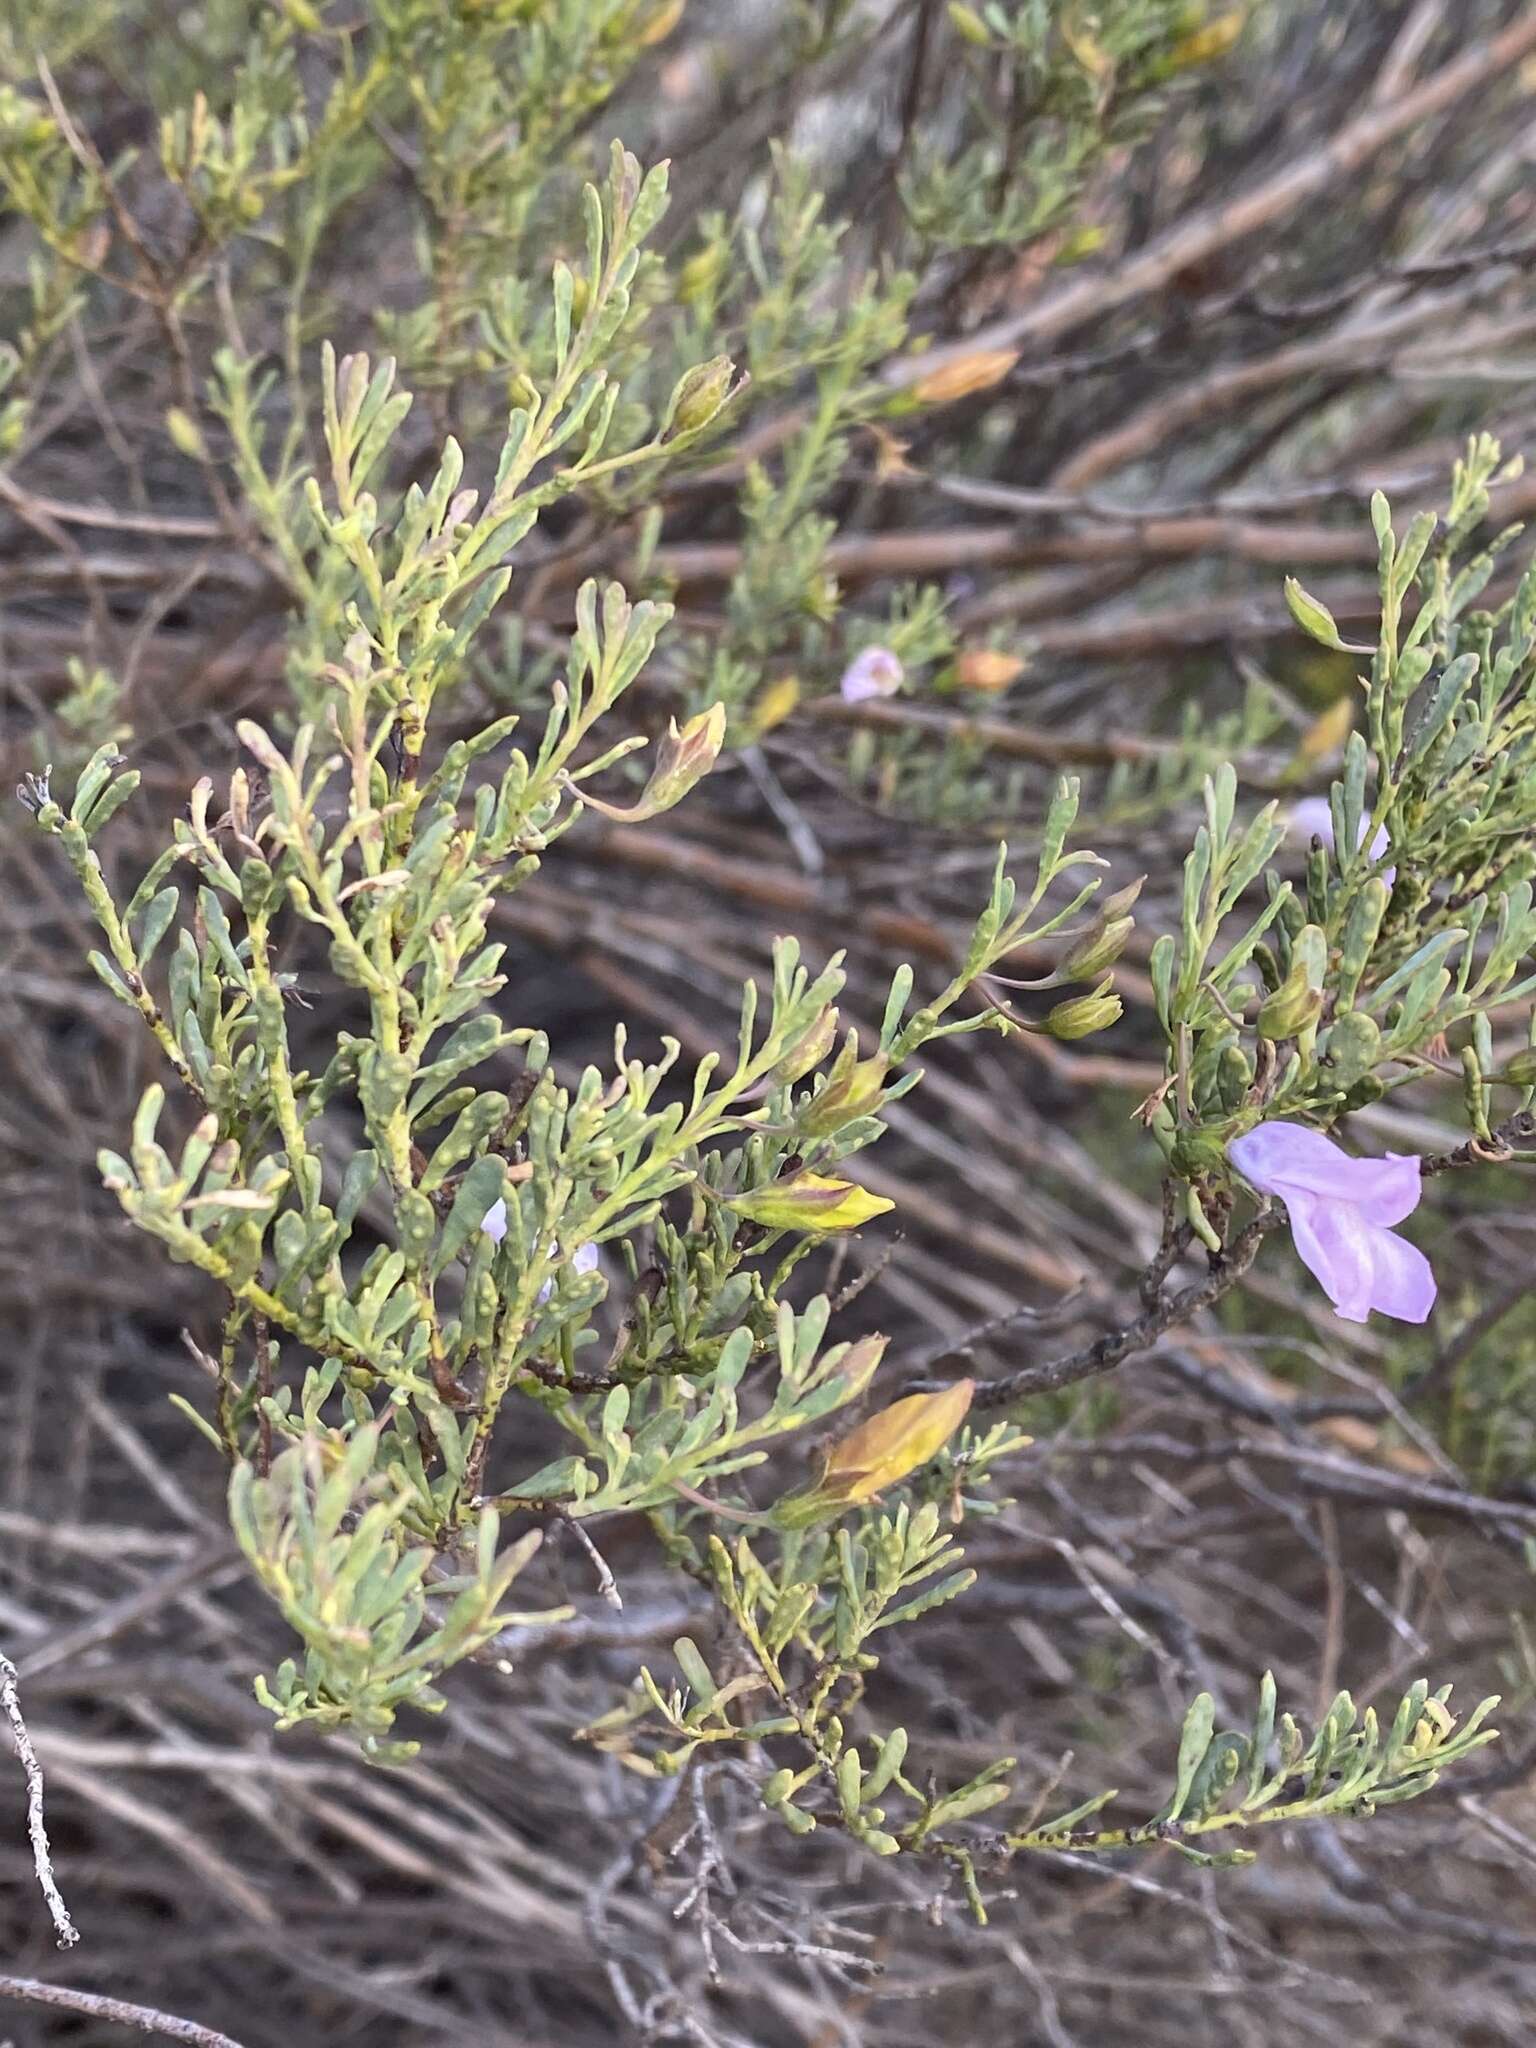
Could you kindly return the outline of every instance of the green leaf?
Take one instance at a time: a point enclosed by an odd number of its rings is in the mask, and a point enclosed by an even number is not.
[[[80,774],[69,814],[74,822],[85,825],[92,806],[108,784],[122,757],[115,742],[107,742],[94,752]]]
[[[180,892],[173,884],[163,889],[152,898],[145,912],[137,946],[137,955],[141,968],[148,966],[165,935],[180,905]]]
[[[226,1454],[227,1447],[214,1427],[181,1394],[171,1393],[167,1397],[171,1405],[181,1412],[212,1445],[222,1458]]]
[[[114,964],[98,950],[92,949],[87,954],[87,961],[93,971],[112,995],[129,1007],[137,1007],[136,999],[125,986],[120,973]]]
[[[1277,1700],[1277,1688],[1272,1672],[1266,1671],[1261,1679],[1258,1707],[1249,1740],[1249,1769],[1245,1805],[1256,1797],[1267,1770],[1267,1759],[1274,1732]]]
[[[685,1636],[675,1640],[672,1646],[674,1656],[686,1682],[695,1696],[697,1706],[707,1706],[718,1690],[714,1678],[692,1639]]]
[[[1183,1812],[1200,1766],[1210,1746],[1214,1729],[1214,1702],[1210,1693],[1200,1692],[1188,1710],[1182,1729],[1176,1768],[1176,1779],[1173,1795],[1157,1817],[1164,1822],[1177,1821]]]

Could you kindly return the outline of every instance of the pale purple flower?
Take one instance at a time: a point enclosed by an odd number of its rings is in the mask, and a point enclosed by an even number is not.
[[[481,1229],[498,1244],[504,1240],[508,1225],[506,1199],[501,1198],[489,1208],[482,1221]],[[581,1274],[589,1273],[598,1267],[600,1260],[599,1248],[595,1243],[585,1242],[576,1247],[572,1254],[570,1263],[574,1271]],[[537,1297],[541,1304],[549,1299],[553,1291],[553,1283],[546,1282]],[[558,1242],[553,1248],[558,1256]]]
[[[904,669],[899,657],[886,647],[872,646],[857,655],[844,671],[840,684],[840,692],[845,701],[855,703],[894,695],[904,681]]]
[[[595,1243],[586,1242],[576,1246],[571,1256],[570,1265],[577,1274],[585,1274],[597,1269],[600,1261],[599,1249]],[[554,1291],[554,1281],[546,1281],[539,1290],[537,1301],[541,1305],[550,1299]],[[558,1243],[553,1247],[557,1256],[559,1248]]]
[[[1372,1309],[1401,1320],[1422,1324],[1436,1299],[1436,1282],[1426,1256],[1392,1229],[1416,1208],[1421,1192],[1421,1162],[1417,1156],[1389,1154],[1382,1158],[1351,1157],[1322,1133],[1293,1122],[1277,1120],[1259,1126],[1227,1144],[1228,1157],[1254,1188],[1284,1200],[1298,1257],[1324,1288],[1341,1319],[1364,1323]]]
[[[1291,807],[1287,822],[1292,833],[1305,844],[1315,837],[1331,850],[1335,844],[1331,804],[1326,797],[1307,797],[1299,800]],[[1368,851],[1371,860],[1379,858],[1388,848],[1390,841],[1385,826],[1380,826],[1372,839]],[[1358,843],[1363,843],[1369,823],[1369,815],[1361,815]],[[1395,877],[1395,867],[1383,871],[1383,879],[1390,885]]]

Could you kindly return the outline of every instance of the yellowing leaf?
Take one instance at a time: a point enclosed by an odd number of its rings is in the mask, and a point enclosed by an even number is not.
[[[803,1173],[761,1189],[729,1198],[726,1205],[745,1218],[773,1229],[791,1229],[817,1233],[855,1229],[895,1207],[894,1202],[847,1181]]]
[[[940,366],[914,384],[911,395],[919,402],[933,404],[948,403],[989,388],[1001,381],[1019,359],[1019,351],[1011,349],[991,349],[972,352]]]
[[[934,1457],[959,1427],[970,1407],[975,1382],[968,1377],[939,1392],[907,1396],[862,1423],[831,1449],[817,1493],[850,1505],[868,1501]]]
[[[640,47],[651,47],[666,39],[678,25],[684,15],[687,0],[665,0],[656,12],[640,29],[638,39]]]
[[[880,482],[901,477],[913,477],[922,474],[907,461],[910,444],[879,424],[871,421],[866,428],[875,446],[875,479]]]
[[[1225,11],[1200,28],[1184,36],[1172,46],[1168,60],[1170,70],[1177,71],[1210,62],[1226,54],[1236,43],[1245,25],[1246,13],[1241,7]]]
[[[1084,70],[1097,81],[1102,83],[1113,74],[1113,60],[1090,32],[1069,19],[1059,24],[1062,39]]]
[[[725,704],[717,703],[678,728],[675,720],[669,721],[669,732],[660,743],[655,767],[636,805],[625,807],[614,805],[583,790],[579,791],[581,803],[620,823],[644,822],[674,807],[713,766],[725,739],[727,716]]]
[[[1058,265],[1079,261],[1101,249],[1108,240],[1108,230],[1101,225],[1086,224],[1061,235],[1055,246],[1054,260]]]
[[[1353,728],[1355,707],[1352,695],[1343,694],[1327,707],[1308,727],[1299,744],[1298,757],[1301,762],[1311,764],[1330,758],[1341,750]]]
[[[979,47],[988,47],[993,39],[986,24],[974,9],[958,0],[952,0],[947,11],[951,23],[958,34],[968,42]]]
[[[750,725],[754,734],[760,736],[782,724],[797,709],[801,696],[801,684],[797,676],[787,674],[767,684],[753,701],[750,712]]]
[[[955,679],[962,688],[982,693],[993,694],[1004,690],[1023,673],[1025,664],[1022,658],[995,649],[979,648],[964,651],[955,663]]]
[[[193,418],[181,407],[171,406],[165,414],[165,423],[169,437],[179,452],[197,460],[206,460],[207,450],[201,430]]]

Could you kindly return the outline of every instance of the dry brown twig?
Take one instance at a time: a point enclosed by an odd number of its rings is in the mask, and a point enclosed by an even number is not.
[[[27,1785],[27,1829],[32,1848],[36,1878],[51,1915],[60,1949],[76,1945],[80,1939],[55,1878],[45,1820],[43,1776],[21,1708],[15,1665],[0,1652],[0,1709],[6,1718]]]
[[[188,2048],[241,2048],[241,2044],[222,2032],[150,2007],[64,1985],[0,1974],[0,1995],[124,2027],[142,2035],[154,2035],[188,2044]]]

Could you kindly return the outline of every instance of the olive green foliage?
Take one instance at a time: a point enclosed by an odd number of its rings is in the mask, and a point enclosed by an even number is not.
[[[1202,1236],[1212,1236],[1195,1189],[1231,1138],[1266,1116],[1323,1124],[1435,1072],[1434,1045],[1455,1031],[1462,1098],[1472,1137],[1492,1145],[1495,1124],[1531,1107],[1536,1066],[1522,1053],[1505,1069],[1494,1058],[1491,1013],[1528,1002],[1536,985],[1528,960],[1536,940],[1531,839],[1536,812],[1536,567],[1493,612],[1475,606],[1515,528],[1466,559],[1466,542],[1487,515],[1489,485],[1512,472],[1494,441],[1479,436],[1456,468],[1445,518],[1424,513],[1399,537],[1380,493],[1370,509],[1379,549],[1381,620],[1377,645],[1348,650],[1371,661],[1364,687],[1365,731],[1352,733],[1331,799],[1333,847],[1313,843],[1302,892],[1267,870],[1285,830],[1272,803],[1241,829],[1234,817],[1236,779],[1228,767],[1207,788],[1206,817],[1185,867],[1181,930],[1158,939],[1150,961],[1159,1017],[1170,1044],[1170,1085],[1149,1108],[1151,1126],[1175,1168],[1189,1178],[1189,1218]],[[1327,647],[1344,646],[1328,612],[1293,581],[1288,592],[1300,626]],[[1229,919],[1262,877],[1265,901],[1250,918]]]
[[[1408,1799],[1489,1732],[1417,1685],[1385,1734],[1342,1695],[1309,1743],[1264,1694],[1252,1729],[1220,1732],[1204,1694],[1186,1719],[1169,1802],[1141,1825],[1086,1828],[1111,1796],[983,1838],[969,1825],[1011,1799],[1008,1759],[953,1787],[865,1711],[882,1636],[967,1591],[962,1538],[1028,1442],[1009,1419],[915,1433],[841,1488],[806,1480],[805,1449],[903,1390],[878,1379],[884,1340],[840,1336],[834,1300],[801,1284],[812,1253],[888,1208],[854,1173],[934,1041],[977,1030],[1083,1039],[1112,1025],[1134,891],[1097,904],[1096,855],[1071,847],[1080,789],[1068,778],[995,873],[952,975],[895,969],[882,1018],[859,1033],[837,1015],[842,975],[781,938],[766,986],[746,985],[735,1051],[686,1071],[678,1045],[569,1074],[540,1031],[505,1014],[496,914],[587,807],[631,825],[681,803],[727,747],[751,747],[771,703],[874,642],[944,678],[957,650],[941,590],[909,586],[863,617],[840,605],[829,500],[857,432],[899,466],[897,442],[943,394],[888,371],[914,337],[925,260],[1066,231],[1091,177],[1165,91],[1222,47],[1230,18],[1164,0],[1115,0],[1079,20],[1039,4],[948,9],[964,70],[958,151],[937,130],[914,137],[888,263],[849,276],[811,174],[787,146],[741,210],[700,214],[666,241],[667,168],[592,146],[606,102],[676,22],[661,0],[384,0],[357,12],[228,3],[156,74],[154,150],[112,165],[83,142],[35,49],[72,60],[123,10],[11,14],[0,99],[0,182],[36,237],[26,316],[1,368],[0,448],[21,449],[59,332],[124,293],[150,308],[179,374],[166,447],[288,595],[290,716],[238,728],[250,765],[195,786],[172,841],[130,892],[113,894],[94,844],[132,793],[110,680],[79,672],[65,725],[108,728],[69,792],[32,777],[26,800],[75,873],[105,940],[91,967],[156,1039],[175,1094],[151,1086],[101,1171],[132,1223],[207,1277],[224,1313],[201,1430],[227,1465],[238,1542],[305,1649],[257,1688],[281,1723],[350,1729],[380,1762],[408,1758],[400,1710],[441,1708],[440,1677],[516,1619],[505,1603],[543,1522],[642,1514],[661,1553],[709,1593],[732,1651],[718,1675],[691,1639],[587,1733],[643,1774],[674,1773],[705,1746],[737,1751],[787,1828],[839,1827],[877,1854],[930,1854],[959,1871],[979,1912],[975,1856],[1176,1841]],[[1220,1261],[1230,1197],[1224,1142],[1267,1114],[1320,1122],[1416,1079],[1456,1027],[1472,1134],[1490,1139],[1492,1089],[1532,1085],[1493,1066],[1488,1011],[1529,993],[1536,579],[1492,615],[1473,609],[1492,557],[1461,563],[1499,457],[1478,441],[1457,473],[1449,516],[1397,535],[1378,504],[1383,614],[1357,737],[1333,795],[1336,852],[1313,854],[1303,898],[1272,870],[1282,831],[1273,806],[1241,825],[1233,772],[1214,758],[1263,726],[1254,704],[1160,789],[1165,802],[1212,767],[1178,928],[1151,955],[1168,1078],[1145,1112],[1191,1227]],[[415,282],[339,360],[326,337],[345,323],[328,263],[402,158],[409,168]],[[670,634],[663,538],[669,491],[708,486],[734,494],[742,535],[714,631]],[[973,819],[1022,801],[963,740],[935,750],[863,736],[852,779],[930,816]],[[570,537],[620,539],[624,578],[580,582],[572,632],[524,645],[509,582]],[[784,66],[857,61],[871,12],[830,1],[799,7]],[[300,1065],[290,1028],[305,964],[346,1007],[324,1065]],[[135,181],[154,177],[194,224],[175,262],[122,220]],[[1001,994],[1016,955],[1049,946],[1070,993],[1039,1014]],[[1000,90],[1041,109],[1025,153],[988,130]],[[1298,590],[1297,618],[1328,647],[1342,644],[1323,608]],[[673,712],[654,748],[635,729],[648,696]],[[604,1356],[595,1319],[612,1288],[625,1306]],[[529,1466],[535,1423],[559,1435],[559,1455]],[[201,375],[186,337],[192,321],[217,335]],[[1123,816],[1160,796],[1114,789]],[[1067,232],[1047,260],[1087,253]]]
[[[345,275],[387,216],[391,267],[409,250],[411,278],[375,310],[360,344],[386,353],[468,452],[499,443],[508,405],[537,388],[584,438],[579,497],[592,526],[626,522],[634,540],[630,587],[665,593],[650,564],[667,512],[658,476],[709,431],[737,376],[748,455],[733,485],[743,537],[719,633],[676,639],[666,665],[685,707],[724,703],[744,736],[769,712],[772,685],[810,692],[872,640],[947,688],[956,644],[936,587],[900,589],[879,616],[846,613],[828,553],[836,528],[827,501],[861,429],[922,418],[935,400],[894,390],[881,372],[912,340],[921,270],[936,260],[1040,244],[1061,264],[1092,253],[1091,231],[1051,243],[1098,168],[1231,42],[1240,18],[1185,0],[1115,0],[1079,22],[1040,2],[952,12],[939,32],[955,60],[953,104],[911,136],[883,259],[847,258],[847,222],[828,218],[812,165],[771,141],[752,202],[731,212],[704,207],[661,249],[636,236],[627,273],[605,292],[602,327],[587,323],[591,224],[580,199],[604,105],[630,84],[647,91],[684,10],[667,0],[383,0],[355,11],[225,0],[202,9],[197,37],[156,36],[152,11],[94,3],[61,9],[12,8],[0,36],[0,190],[38,237],[29,312],[0,351],[0,449],[21,444],[53,341],[74,312],[97,316],[118,291],[153,306],[178,370],[165,435],[234,527],[257,523],[306,623],[290,642],[290,674],[304,712],[351,587],[338,557],[313,589],[312,516],[300,482],[321,460],[314,354],[354,311]],[[108,165],[34,76],[38,53],[55,68],[121,47],[137,26],[154,49],[152,144]],[[859,736],[849,768],[915,813],[959,820],[1010,808],[963,740],[923,750]],[[766,52],[761,91],[800,75],[836,85],[882,55],[883,14],[842,0],[800,0]],[[140,233],[110,262],[105,247],[149,182],[191,221],[174,262]],[[548,684],[549,649],[523,649],[515,632],[479,670],[511,702]],[[529,435],[527,467],[556,453],[545,420]],[[746,414],[773,422],[763,453],[754,452]],[[210,378],[195,375],[199,329],[210,333]],[[397,447],[404,468],[425,458],[415,434]]]
[[[250,723],[241,732],[267,783],[266,808],[238,770],[220,819],[202,783],[172,845],[119,910],[90,845],[135,787],[108,746],[85,767],[67,815],[40,779],[29,793],[40,827],[61,840],[109,941],[97,973],[151,1028],[201,1115],[174,1159],[159,1143],[163,1090],[145,1094],[127,1156],[103,1152],[103,1174],[133,1221],[217,1281],[228,1301],[211,1439],[232,1462],[232,1509],[241,1545],[308,1650],[258,1689],[284,1724],[349,1725],[381,1760],[412,1753],[389,1735],[399,1706],[440,1707],[436,1677],[508,1623],[501,1602],[537,1535],[501,1545],[498,1517],[534,1507],[583,1521],[640,1509],[673,1563],[711,1587],[750,1664],[719,1682],[690,1639],[676,1644],[682,1689],[652,1678],[589,1734],[647,1772],[678,1770],[701,1744],[796,1743],[804,1760],[771,1769],[762,1797],[795,1830],[816,1826],[800,1795],[834,1793],[839,1822],[876,1853],[934,1851],[975,1882],[971,1849],[946,1831],[1010,1797],[1005,1759],[962,1787],[919,1789],[899,1727],[881,1739],[868,1767],[847,1722],[879,1660],[871,1639],[963,1593],[969,1583],[953,1522],[987,1511],[991,1472],[1027,1441],[1006,1423],[872,1452],[872,1484],[804,1496],[773,1482],[734,1543],[711,1528],[719,1489],[770,1460],[775,1447],[866,1395],[883,1344],[829,1344],[830,1302],[795,1305],[789,1282],[816,1243],[881,1211],[841,1170],[880,1134],[879,1109],[919,1079],[909,1061],[937,1036],[1013,1025],[1006,1008],[955,1008],[1009,954],[1066,931],[1062,973],[1091,983],[1111,964],[1133,922],[1123,896],[1077,927],[1095,878],[1047,909],[1050,886],[1091,857],[1066,850],[1077,794],[1065,784],[1043,828],[1034,882],[1020,903],[1003,857],[961,971],[916,1010],[910,969],[896,975],[876,1046],[837,1040],[837,964],[812,977],[784,940],[765,1009],[748,985],[736,1059],[667,1089],[678,1048],[651,1066],[626,1057],[560,1086],[542,1036],[496,1016],[501,948],[486,939],[496,897],[528,875],[580,810],[584,785],[632,751],[592,736],[644,669],[665,615],[590,586],[535,750],[508,749],[517,720],[504,717],[428,766],[431,706],[449,659],[484,622],[483,581],[530,524],[517,458],[548,399],[515,414],[488,505],[455,498],[456,458],[383,517],[356,475],[403,417],[386,373],[331,365],[325,393],[336,507],[309,486],[319,590],[332,556],[355,581],[340,658],[326,669],[325,732],[302,723],[287,750]],[[1406,1079],[1428,1037],[1504,998],[1528,939],[1529,883],[1505,877],[1491,945],[1470,965],[1487,902],[1396,946],[1375,999],[1386,1025],[1342,1076],[1337,1042],[1389,927],[1369,856],[1314,863],[1319,924],[1284,926],[1287,885],[1224,952],[1222,927],[1276,848],[1272,808],[1237,834],[1224,775],[1191,858],[1184,930],[1153,951],[1174,1064],[1154,1117],[1199,1230],[1212,1138],[1279,1104],[1327,1120],[1364,1082]],[[1461,1733],[1420,1687],[1384,1744],[1343,1699],[1310,1747],[1287,1727],[1271,1774],[1268,1731],[1218,1736],[1204,1696],[1187,1721],[1174,1797],[1152,1823],[1103,1832],[1077,1826],[1105,1801],[1005,1840],[1004,1847],[1109,1848],[1410,1798],[1477,1738],[1488,1702]],[[1394,686],[1397,609],[1426,545],[1399,553],[1382,507],[1384,626],[1372,695],[1384,816],[1405,866],[1415,855],[1406,793],[1453,788],[1461,806],[1433,843],[1455,874],[1503,871],[1455,763],[1488,756],[1459,738],[1461,718],[1504,716],[1515,761],[1529,632],[1520,596],[1431,678],[1435,632],[1458,629],[1447,557],[1434,559],[1405,649],[1427,657]],[[320,1074],[294,1070],[278,945],[293,924],[315,928],[367,1019]],[[486,1477],[499,1428],[530,1401],[572,1438],[573,1451],[531,1473]],[[689,723],[647,785],[651,807],[678,801],[712,762],[724,728],[708,711]],[[609,1284],[573,1256],[594,1243],[621,1257],[634,1291],[618,1343],[594,1373],[592,1316]],[[593,247],[621,242],[647,188],[619,156]],[[394,1240],[361,1257],[349,1249],[363,1201],[385,1188]],[[1365,748],[1335,790],[1342,847],[1361,837]],[[1064,1038],[1112,1021],[1114,1000],[1099,991],[1049,1013]],[[1265,1076],[1225,1097],[1246,1009],[1253,1010]],[[1240,980],[1270,928],[1293,938],[1261,988]],[[333,1180],[318,1139],[338,1121],[363,1141]],[[1476,447],[1456,487],[1470,504],[1497,456]],[[1475,1043],[1466,1069],[1475,1132],[1488,1133]],[[164,1006],[151,991],[156,954],[174,930]],[[193,908],[170,877],[185,865],[200,878]],[[470,1078],[512,1060],[507,1090]],[[1467,699],[1484,662],[1503,686]],[[1405,756],[1405,699],[1424,691]],[[483,1226],[498,1202],[507,1221],[499,1244]]]
[[[121,908],[108,893],[91,843],[136,788],[110,744],[83,769],[67,814],[39,779],[32,806],[74,864],[109,946],[91,961],[108,989],[143,1015],[200,1116],[173,1155],[160,1141],[164,1091],[146,1093],[126,1156],[103,1153],[103,1173],[133,1221],[218,1282],[228,1298],[215,1419],[203,1425],[234,1465],[237,1529],[262,1578],[309,1644],[308,1669],[266,1690],[286,1720],[352,1721],[375,1749],[398,1700],[433,1705],[432,1668],[488,1640],[507,1571],[493,1560],[495,1511],[527,1502],[584,1519],[638,1508],[665,1514],[663,1539],[677,1544],[698,1490],[762,1462],[768,1447],[863,1394],[881,1346],[828,1343],[827,1299],[795,1310],[784,1290],[814,1244],[881,1211],[835,1171],[879,1133],[879,1108],[909,1088],[924,1044],[1001,1021],[958,1005],[976,979],[1017,949],[1065,928],[1098,886],[1094,878],[1047,907],[1051,885],[1091,858],[1065,849],[1076,794],[1063,788],[1022,900],[1002,863],[960,971],[916,1008],[910,970],[896,975],[876,1045],[837,1031],[838,965],[811,974],[785,939],[765,1005],[747,988],[736,1060],[671,1086],[678,1047],[648,1066],[616,1044],[613,1070],[559,1086],[542,1035],[497,1018],[501,947],[487,938],[496,898],[530,874],[583,807],[586,788],[645,742],[597,732],[641,674],[668,613],[586,585],[568,659],[528,752],[513,746],[514,714],[429,758],[432,707],[506,585],[503,562],[553,495],[576,488],[602,444],[598,427],[544,484],[528,485],[535,450],[567,443],[596,400],[582,374],[665,189],[617,151],[606,194],[590,194],[584,322],[560,340],[550,389],[514,412],[489,496],[459,491],[460,457],[450,442],[434,479],[382,512],[364,485],[407,415],[389,367],[327,360],[323,396],[330,484],[299,482],[312,675],[323,726],[301,723],[286,749],[252,723],[240,727],[265,794],[239,769],[217,815],[211,783],[199,783],[173,842]],[[367,1017],[319,1074],[298,1070],[288,1045],[288,933],[308,927]],[[714,709],[673,730],[628,816],[647,817],[678,802],[716,757],[725,723]],[[531,1400],[574,1439],[573,1455],[492,1486],[486,1472],[503,1410]],[[586,1370],[605,1282],[572,1261],[585,1245],[612,1246],[643,1286],[602,1373]],[[439,1627],[422,1606],[425,1570],[480,1519],[476,1587]],[[357,1263],[348,1247],[374,1185],[387,1189],[394,1239]],[[362,1141],[332,1185],[320,1133],[340,1125]],[[281,1334],[316,1361],[287,1385]],[[324,1503],[302,1507],[305,1478],[325,1470]],[[513,1060],[506,1090],[470,1078]],[[498,1202],[507,1218],[499,1245],[482,1225]],[[176,877],[189,866],[199,887],[185,900]],[[167,954],[165,1000],[150,987]]]

